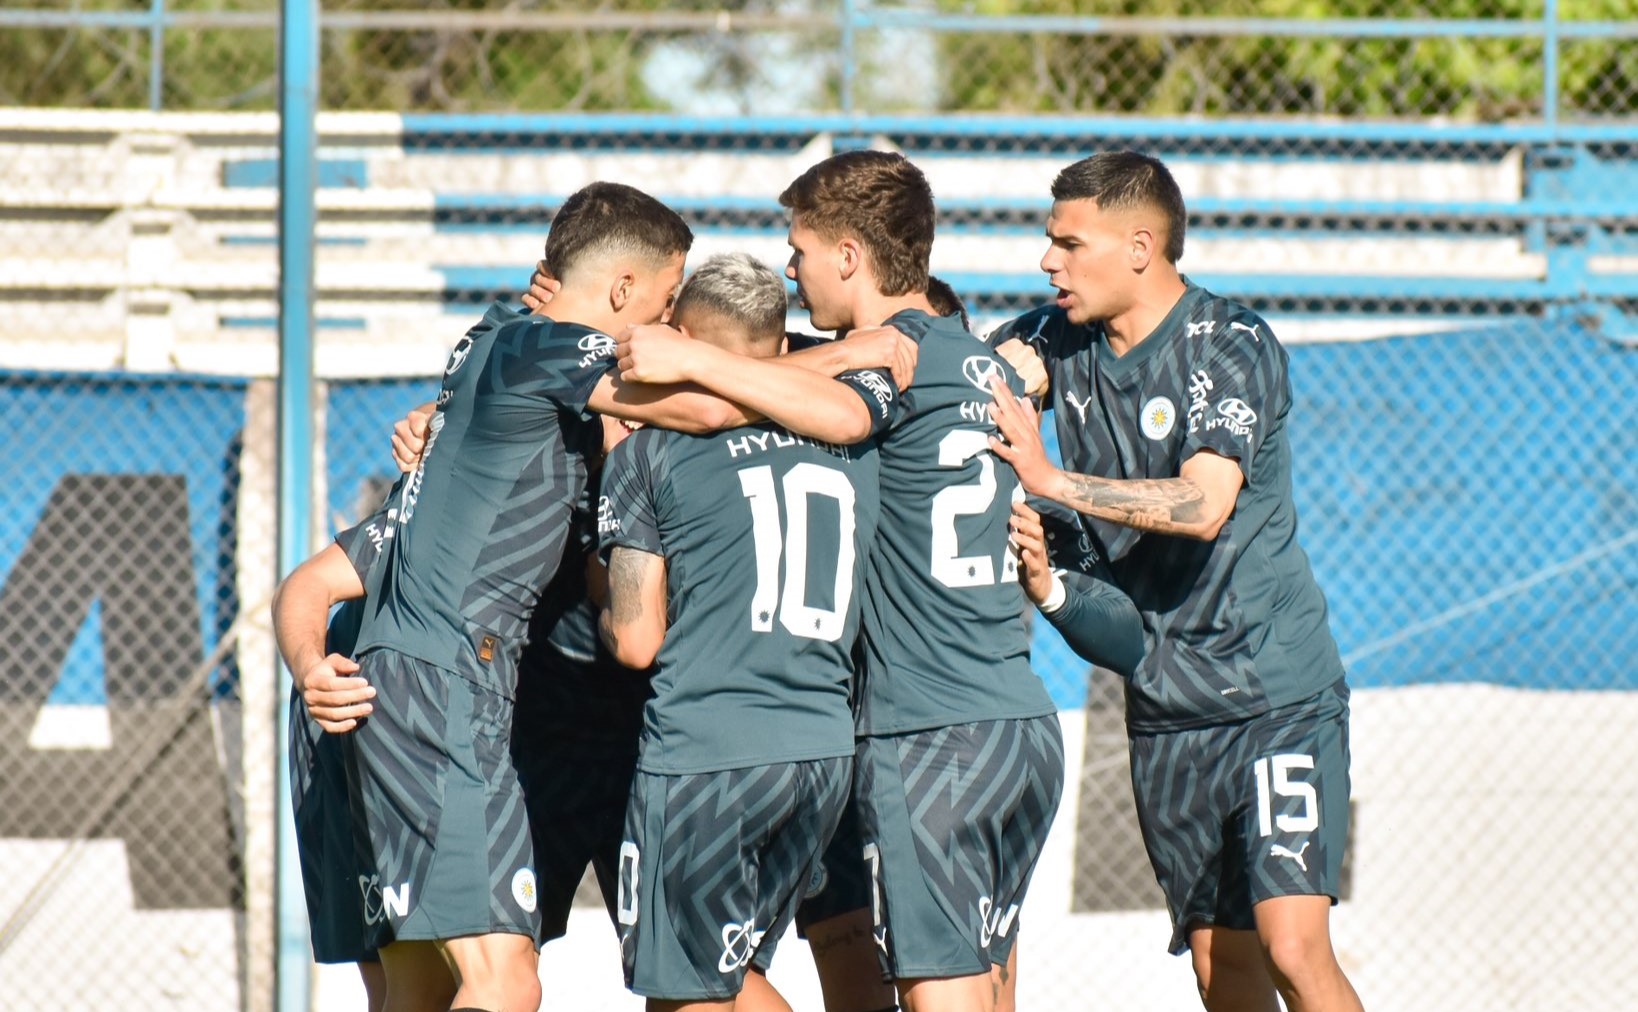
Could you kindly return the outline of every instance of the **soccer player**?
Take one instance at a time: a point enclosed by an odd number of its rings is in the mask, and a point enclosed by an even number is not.
[[[1043,360],[1067,473],[1048,463],[1032,408],[997,386],[998,455],[1013,464],[1025,489],[1082,512],[1144,618],[1147,651],[1125,690],[1133,782],[1144,841],[1173,919],[1172,951],[1191,950],[1201,997],[1208,1010],[1277,1009],[1276,990],[1292,1011],[1358,1010],[1361,1004],[1334,957],[1328,931],[1348,826],[1347,686],[1322,595],[1296,537],[1288,425],[1291,397],[1286,354],[1266,322],[1245,307],[1195,286],[1178,273],[1186,218],[1180,190],[1162,163],[1135,152],[1096,155],[1067,167],[1054,180],[1043,268],[1058,291],[1056,305],[1021,316],[991,337],[1003,354]]]
[[[803,439],[772,423],[758,423],[705,436],[645,428],[620,443],[606,462],[599,523],[610,572],[602,635],[616,658],[639,670],[655,664],[654,695],[645,711],[637,775],[627,815],[618,913],[627,983],[652,1009],[733,1007],[743,986],[771,992],[762,976],[839,820],[852,783],[851,648],[858,626],[863,574],[879,511],[874,445],[834,446]],[[748,256],[712,257],[691,276],[677,299],[677,325],[734,354],[771,360],[783,345],[786,298],[782,279]],[[880,372],[842,376],[855,387],[862,418],[881,418],[898,393]]]
[[[842,330],[891,323],[920,347],[914,380],[880,442],[882,521],[870,566],[865,607],[865,667],[858,699],[856,785],[864,853],[872,884],[874,934],[904,1006],[911,1010],[994,1008],[991,967],[1006,964],[1018,910],[1061,793],[1064,757],[1055,706],[1028,662],[1015,558],[1008,545],[1008,517],[1017,479],[989,453],[988,438],[995,430],[986,405],[992,375],[1016,384],[1016,374],[952,318],[933,315],[926,293],[935,214],[931,192],[922,173],[900,155],[861,150],[833,156],[803,173],[779,198],[791,214],[789,275],[817,330]],[[758,409],[755,373],[713,349],[692,348],[658,328],[640,328],[620,340],[622,374],[626,379],[693,382]]]
[[[587,407],[620,404],[655,421],[673,411],[697,426],[701,405],[731,419],[739,410],[715,398],[675,391],[635,390],[609,376],[613,344],[606,331],[659,319],[676,289],[691,234],[676,214],[641,192],[613,184],[592,184],[566,201],[547,240],[547,260],[565,284],[552,308],[556,319],[511,320],[494,311],[458,344],[451,358],[420,466],[407,482],[395,510],[386,556],[373,573],[359,645],[360,674],[377,693],[368,703],[370,720],[358,726],[354,752],[382,897],[376,929],[392,1005],[400,980],[444,957],[456,969],[461,1007],[534,1007],[540,996],[534,969],[537,899],[526,819],[509,748],[518,649],[537,592],[560,558],[570,507],[585,486],[586,458],[602,430]],[[858,399],[840,384],[790,368],[823,437],[826,405],[826,383],[854,402]],[[324,658],[320,637],[305,627],[285,655],[301,678]]]

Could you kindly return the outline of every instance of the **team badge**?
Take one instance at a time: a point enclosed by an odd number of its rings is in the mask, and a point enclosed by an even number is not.
[[[518,906],[526,912],[533,913],[537,905],[537,895],[535,875],[530,868],[519,868],[511,880],[511,889],[513,897]]]
[[[1162,440],[1173,431],[1176,421],[1176,409],[1174,404],[1167,396],[1157,396],[1150,399],[1143,405],[1140,416],[1140,426],[1144,435],[1153,440]]]

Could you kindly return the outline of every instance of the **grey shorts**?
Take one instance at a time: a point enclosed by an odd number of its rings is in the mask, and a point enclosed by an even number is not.
[[[289,718],[289,754],[296,846],[301,870],[315,962],[328,964],[378,960],[378,953],[365,942],[364,899],[359,883],[369,879],[369,868],[355,849],[354,826],[347,782],[347,765],[353,742],[350,734],[327,734],[311,718],[299,694],[292,693]]]
[[[1144,843],[1173,920],[1170,951],[1185,952],[1190,928],[1208,925],[1253,930],[1253,906],[1263,900],[1288,895],[1338,895],[1349,820],[1348,690],[1341,682],[1313,697],[1231,725],[1131,736],[1130,749],[1133,786]]]
[[[1064,762],[1061,729],[1056,716],[990,721],[860,740],[857,756],[857,783],[864,857],[871,877],[873,921],[886,975],[899,980],[987,973],[992,964],[1005,964],[1016,937],[1017,917],[1063,791]]]
[[[373,871],[363,893],[368,942],[378,947],[396,940],[431,940],[492,933],[516,933],[538,938],[540,920],[530,832],[523,795],[510,750],[513,702],[449,672],[389,650],[375,650],[360,658],[361,674],[377,690],[371,715],[354,731],[352,781]]]
[[[852,780],[850,756],[697,774],[667,775],[638,772],[634,785],[622,844],[617,909],[627,986],[642,996],[671,1000],[718,1000],[738,994],[749,968],[768,969],[779,936],[788,927],[841,816]]]

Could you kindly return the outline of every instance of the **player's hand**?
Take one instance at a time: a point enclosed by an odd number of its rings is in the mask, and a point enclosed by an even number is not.
[[[358,663],[340,654],[331,654],[302,674],[296,684],[309,713],[324,731],[336,734],[349,732],[374,710],[368,701],[376,695],[376,690],[364,678],[354,676],[359,669]]]
[[[1052,576],[1048,558],[1045,537],[1039,514],[1021,501],[1012,503],[1012,515],[1009,520],[1012,543],[1017,550],[1020,582],[1030,600],[1038,606],[1046,601],[1052,589]]]
[[[522,302],[532,315],[546,315],[546,308],[562,287],[561,282],[549,273],[545,260],[537,262],[535,270],[530,279],[529,289],[520,297]]]
[[[603,451],[605,456],[633,433],[644,426],[642,422],[628,421],[608,415],[601,416],[603,433]]]
[[[841,341],[841,347],[847,351],[847,369],[887,369],[891,371],[895,384],[901,392],[911,385],[918,358],[919,346],[894,327],[872,327],[850,331]]]
[[[400,471],[406,473],[414,471],[419,464],[421,455],[425,447],[430,420],[437,407],[433,402],[428,402],[415,408],[395,423],[392,437],[393,459]]]
[[[1024,381],[1027,395],[1033,397],[1039,397],[1045,394],[1049,385],[1049,378],[1043,360],[1034,348],[1020,339],[1014,338],[1001,343],[994,351],[1011,365]]]
[[[692,378],[690,372],[693,355],[700,345],[672,327],[662,324],[632,325],[616,338],[616,352],[621,378],[626,381],[660,384],[687,382]]]
[[[998,376],[991,380],[992,403],[990,409],[991,416],[1000,431],[1001,438],[990,437],[989,443],[991,451],[1012,466],[1026,492],[1046,496],[1058,470],[1048,459],[1039,431],[1040,417],[1028,399],[1014,396],[1003,379]]]

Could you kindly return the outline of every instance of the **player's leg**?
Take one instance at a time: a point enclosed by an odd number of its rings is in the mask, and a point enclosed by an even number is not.
[[[380,964],[384,1008],[392,1012],[447,1012],[456,994],[455,980],[450,967],[433,941],[403,941],[389,944],[380,950]]]
[[[357,965],[366,994],[368,1012],[384,1012],[386,1005],[386,979],[385,972],[378,957],[371,960],[359,961]],[[451,987],[451,998],[454,991]]]
[[[456,972],[457,1001],[479,1008],[535,1008],[540,998],[534,944],[539,925],[531,843],[523,797],[510,754],[511,702],[499,694],[402,655],[380,650],[361,659],[383,698],[370,719],[355,732],[354,763],[375,876],[364,907],[375,943],[452,940],[442,952]],[[399,966],[430,974],[419,947],[405,956],[383,959],[391,995],[404,992],[394,977]]]
[[[883,980],[879,954],[874,938],[872,917],[867,898],[865,905],[805,926],[806,936],[815,961],[826,1012],[889,1012],[897,1006],[898,994],[893,984]]]
[[[1007,943],[1061,790],[1063,770],[1061,737],[1054,717],[1033,721],[991,721],[861,741],[858,789],[866,857],[871,869],[876,937],[905,1009],[990,1012],[996,1001],[990,966],[1007,959]],[[922,804],[933,797],[950,799],[950,803]]]
[[[1262,945],[1269,970],[1289,1012],[1360,1012],[1362,1005],[1336,958],[1329,935],[1330,896],[1285,896],[1262,901],[1254,908],[1257,924],[1257,936]]]
[[[532,1011],[540,1006],[541,993],[533,935],[493,932],[444,940],[441,944],[445,956],[454,970],[457,988],[452,1004],[453,1008],[491,1010],[495,1012]]]
[[[818,870],[795,916],[799,936],[808,941],[819,979],[826,1012],[888,1012],[897,1007],[897,989],[885,979],[873,932],[869,872],[863,856],[856,801],[851,796],[841,820],[822,857]]]
[[[746,975],[743,986],[732,1007],[738,1012],[792,1012],[791,1006],[767,979],[765,973],[753,966]]]
[[[1341,864],[1348,833],[1349,774],[1346,689],[1339,685],[1309,700],[1273,711],[1251,722],[1234,743],[1225,766],[1233,771],[1242,802],[1235,825],[1240,845],[1235,854],[1243,862],[1246,904],[1272,981],[1291,1012],[1355,1012],[1362,1007],[1334,954],[1329,933],[1330,909],[1340,892]]]
[[[1232,732],[1206,728],[1158,734],[1140,734],[1130,737],[1131,775],[1140,828],[1150,863],[1167,902],[1173,928],[1169,950],[1174,954],[1190,952],[1197,988],[1205,1007],[1212,1012],[1275,1012],[1277,1005],[1273,984],[1264,966],[1246,898],[1245,877],[1238,861],[1224,862],[1230,847],[1223,827],[1234,805],[1233,774],[1221,770],[1228,764],[1222,755],[1232,741]]]
[[[992,990],[995,996],[995,1012],[1016,1012],[1018,946],[1015,940],[1005,962],[1000,964],[992,964],[991,973]]]
[[[1188,932],[1188,942],[1201,1001],[1208,1012],[1279,1012],[1274,983],[1267,970],[1262,947],[1255,931],[1212,925],[1200,925]]]

